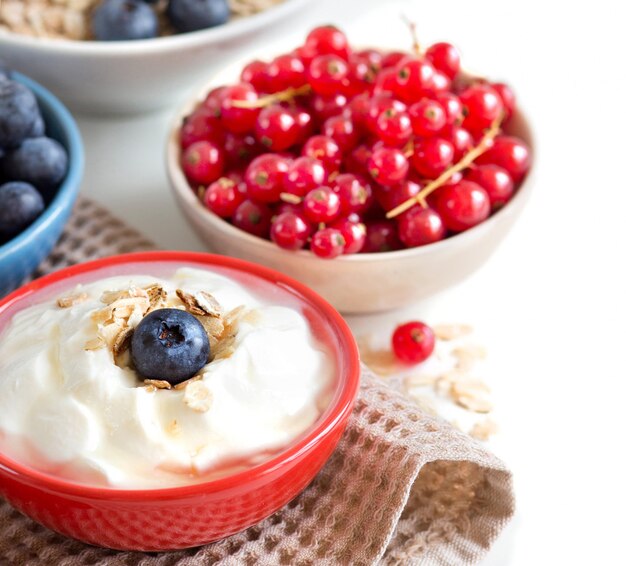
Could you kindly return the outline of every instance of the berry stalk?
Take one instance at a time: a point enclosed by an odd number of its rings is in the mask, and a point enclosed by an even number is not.
[[[261,97],[255,100],[232,100],[232,106],[238,108],[244,108],[248,109],[261,108],[268,106],[277,102],[287,102],[293,100],[295,97],[309,94],[312,91],[310,85],[306,84],[297,88],[291,87],[285,90]]]
[[[427,185],[417,194],[391,210],[386,214],[386,218],[391,219],[396,217],[418,204],[425,208],[427,205],[426,198],[436,190],[446,183],[454,174],[463,170],[471,166],[475,159],[485,152],[490,147],[490,143],[496,136],[499,133],[501,124],[504,118],[504,113],[501,113],[499,117],[494,121],[481,139],[478,145],[470,150],[455,164],[449,168],[436,179]]]

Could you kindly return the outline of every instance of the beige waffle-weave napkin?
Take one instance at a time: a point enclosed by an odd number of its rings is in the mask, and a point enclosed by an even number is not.
[[[165,553],[120,552],[92,547],[66,538],[39,526],[0,500],[0,564],[44,566],[105,565],[180,566],[214,564],[233,565],[414,564],[470,564],[479,561],[513,513],[514,505],[510,474],[501,462],[476,442],[444,422],[425,415],[409,400],[364,368],[360,394],[346,432],[331,459],[312,483],[300,496],[267,520],[225,540],[201,548]],[[81,199],[60,243],[41,269],[41,273],[100,256],[151,248],[152,244],[91,201]]]

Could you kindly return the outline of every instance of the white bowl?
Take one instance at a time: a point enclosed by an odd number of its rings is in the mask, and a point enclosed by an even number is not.
[[[59,40],[44,39],[0,31],[0,54],[10,67],[30,76],[47,87],[73,110],[95,114],[128,114],[152,111],[169,106],[179,100],[182,93],[223,65],[224,58],[261,40],[273,38],[288,26],[288,16],[310,4],[310,0],[285,0],[283,3],[252,16],[237,19],[217,27],[196,32],[145,40],[110,42]]]
[[[167,171],[176,200],[197,233],[212,251],[256,262],[280,271],[301,281],[319,293],[342,313],[358,314],[389,310],[402,307],[433,295],[460,282],[480,267],[486,261],[506,235],[521,212],[528,199],[533,181],[531,170],[510,202],[488,219],[472,229],[430,245],[390,252],[348,255],[329,260],[319,259],[306,249],[295,252],[281,249],[272,242],[251,235],[233,226],[205,208],[190,187],[180,166],[179,128],[183,120],[215,86],[235,82],[246,60],[222,70],[201,90],[195,98],[184,105],[177,114],[170,132],[166,149]],[[530,127],[523,113],[518,110],[515,117],[507,127],[507,132],[524,140],[534,154],[534,146]]]

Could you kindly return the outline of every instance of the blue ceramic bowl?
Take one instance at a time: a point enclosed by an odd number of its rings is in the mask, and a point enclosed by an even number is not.
[[[0,298],[19,286],[49,254],[58,240],[69,217],[81,183],[84,166],[84,154],[82,141],[79,130],[72,116],[62,103],[47,90],[37,83],[18,73],[13,73],[12,78],[30,88],[36,96],[46,125],[46,135],[55,139],[64,146],[68,153],[69,159],[68,174],[52,200],[39,218],[22,233],[0,246]]]

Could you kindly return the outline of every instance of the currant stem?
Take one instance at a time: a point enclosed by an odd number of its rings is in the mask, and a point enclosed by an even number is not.
[[[298,196],[291,193],[283,192],[280,195],[281,202],[282,201],[291,204],[297,205],[301,203],[302,202],[302,198]]]
[[[500,131],[500,127],[504,117],[504,113],[501,113],[499,117],[495,119],[478,144],[470,150],[455,164],[442,173],[439,177],[428,184],[417,194],[391,210],[386,214],[386,218],[391,219],[401,214],[418,204],[425,208],[427,207],[426,198],[432,193],[446,183],[454,174],[463,170],[471,165],[475,159],[485,152],[489,147],[490,143]]]
[[[418,55],[422,54],[422,51],[418,41],[417,36],[416,26],[415,22],[410,19],[405,15],[400,16],[404,21],[404,22],[408,27],[411,35],[412,41],[412,47],[415,54]]]
[[[236,100],[232,101],[232,106],[238,108],[246,108],[250,109],[257,108],[262,108],[270,105],[276,102],[292,101],[295,97],[308,94],[312,91],[310,85],[307,84],[297,88],[290,87],[285,90],[261,97],[253,101],[243,100]]]

